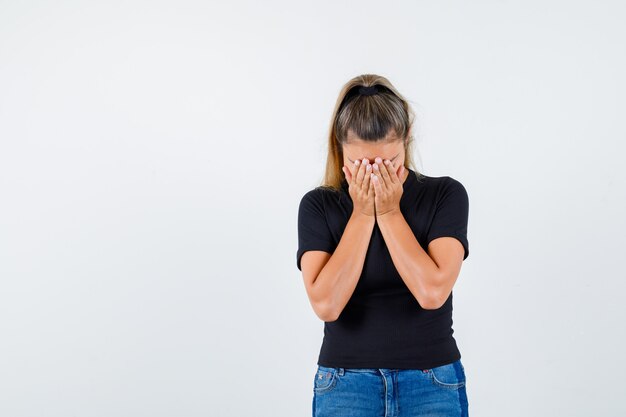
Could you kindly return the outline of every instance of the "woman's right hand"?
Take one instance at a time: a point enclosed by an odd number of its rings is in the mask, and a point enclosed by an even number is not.
[[[353,202],[353,211],[362,213],[368,216],[375,216],[375,203],[374,186],[371,180],[372,166],[366,158],[361,161],[357,159],[354,166],[343,165],[342,169],[349,186],[349,193]]]

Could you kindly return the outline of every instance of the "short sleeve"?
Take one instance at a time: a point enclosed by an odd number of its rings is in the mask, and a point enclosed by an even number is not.
[[[305,194],[300,201],[298,215],[298,234],[297,267],[301,271],[301,258],[304,253],[309,250],[321,250],[329,253],[333,253],[336,247],[326,220],[322,193],[320,189],[313,189]]]
[[[469,208],[469,200],[467,192],[464,186],[459,181],[447,176],[447,180],[440,193],[436,206],[435,214],[427,236],[426,247],[434,239],[440,237],[453,237],[459,239],[465,251],[463,261],[469,256],[469,245],[467,235]]]

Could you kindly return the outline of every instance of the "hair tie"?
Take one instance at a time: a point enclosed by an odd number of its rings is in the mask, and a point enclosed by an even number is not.
[[[377,94],[379,92],[378,88],[375,85],[367,87],[363,86],[362,85],[359,89],[359,93],[364,96],[369,96]]]

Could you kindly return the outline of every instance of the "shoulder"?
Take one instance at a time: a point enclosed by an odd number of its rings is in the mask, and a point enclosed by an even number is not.
[[[301,198],[301,202],[310,201],[322,201],[327,195],[330,191],[324,187],[318,186],[305,192]]]
[[[467,191],[463,184],[458,180],[452,177],[448,176],[444,176],[442,182],[443,183],[442,187],[449,189],[447,190],[452,190],[464,193],[467,193]]]
[[[437,191],[444,194],[450,192],[458,192],[465,193],[467,191],[461,181],[457,179],[450,176],[430,177],[426,176],[424,182]]]
[[[340,199],[340,193],[330,188],[321,186],[318,186],[305,192],[301,198],[299,206],[301,211],[309,211],[313,210],[317,212],[324,212]]]
[[[340,195],[340,193],[328,187],[318,186],[305,192],[301,199],[301,205],[303,202],[312,203],[317,203],[322,204],[333,199],[337,199]]]
[[[449,176],[438,176],[438,177],[421,174],[421,177],[417,181],[421,186],[429,190],[437,193],[449,191],[454,190],[459,190],[466,191],[464,186],[460,181],[453,177]]]
[[[440,180],[439,188],[437,194],[437,205],[438,207],[442,205],[446,206],[448,205],[452,205],[458,209],[469,207],[469,199],[467,191],[463,184],[458,180],[449,176],[442,176]]]
[[[442,176],[436,177],[423,175],[422,179],[420,181],[424,190],[423,195],[425,199],[437,207],[438,207],[442,204],[452,203],[453,204],[469,204],[468,192],[462,182],[455,178],[450,176]]]

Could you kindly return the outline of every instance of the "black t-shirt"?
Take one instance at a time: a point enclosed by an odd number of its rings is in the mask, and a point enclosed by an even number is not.
[[[375,223],[360,278],[352,296],[336,321],[324,323],[324,336],[317,364],[329,367],[364,368],[425,369],[451,363],[461,357],[453,335],[452,322],[452,292],[440,309],[430,310],[423,309],[408,288],[395,268],[379,227]],[[464,248],[464,261],[469,253],[467,234],[469,203],[467,192],[460,182],[450,176],[436,177],[424,176],[418,180],[414,171],[408,168],[409,174],[403,185],[400,209],[422,248],[426,251],[431,239],[447,236],[458,238]],[[308,250],[320,250],[333,253],[339,242],[353,209],[353,203],[348,191],[348,184],[344,178],[340,193],[320,186],[310,190],[301,199],[298,215],[298,236],[297,267],[301,270],[301,256]]]

